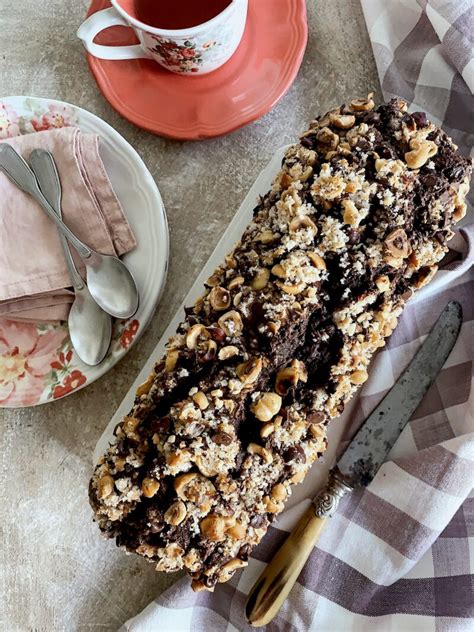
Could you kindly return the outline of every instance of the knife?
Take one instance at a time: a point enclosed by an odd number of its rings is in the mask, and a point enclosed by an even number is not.
[[[251,625],[258,627],[269,623],[278,612],[294,585],[326,522],[336,511],[342,497],[357,487],[365,487],[372,481],[403,429],[446,361],[457,339],[462,321],[462,309],[459,303],[452,301],[447,304],[431,331],[403,374],[360,428],[336,465],[330,472],[326,486],[316,497],[295,528],[269,563],[250,591],[246,605],[246,615]]]

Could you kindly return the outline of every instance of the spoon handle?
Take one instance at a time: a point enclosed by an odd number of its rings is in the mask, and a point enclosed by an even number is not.
[[[59,176],[53,156],[49,151],[41,149],[34,149],[29,156],[29,162],[38,182],[40,189],[44,196],[58,216],[62,219],[61,197],[62,191]],[[68,243],[62,232],[58,230],[59,235],[70,277],[73,285],[76,290],[82,290],[85,284],[78,272]]]
[[[87,258],[91,256],[92,252],[61,220],[44,196],[39,187],[37,179],[27,163],[15,150],[12,146],[7,143],[0,143],[0,170],[4,172],[20,189],[29,194],[36,199],[50,218],[83,258]]]

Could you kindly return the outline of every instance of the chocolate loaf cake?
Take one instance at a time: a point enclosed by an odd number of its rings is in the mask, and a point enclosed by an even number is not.
[[[133,409],[116,427],[114,441],[96,468],[90,484],[90,500],[100,529],[120,546],[142,555],[164,571],[187,570],[193,578],[193,589],[212,589],[217,582],[227,581],[246,561],[291,492],[326,447],[326,424],[343,411],[345,403],[366,379],[371,357],[393,331],[407,299],[432,278],[453,234],[452,225],[464,216],[472,162],[460,156],[451,140],[420,111],[409,115],[404,101],[395,99],[376,108],[370,94],[367,99],[355,99],[315,120],[296,145],[289,148],[271,190],[260,201],[240,242],[207,282],[204,295],[186,311],[185,318],[148,380],[138,389]]]

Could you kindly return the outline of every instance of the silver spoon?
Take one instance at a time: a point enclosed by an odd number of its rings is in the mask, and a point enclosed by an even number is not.
[[[113,316],[123,319],[131,317],[137,311],[139,298],[137,287],[132,275],[126,266],[118,257],[99,254],[85,244],[63,223],[40,190],[37,179],[27,163],[8,143],[0,143],[0,168],[20,189],[34,197],[63,234],[79,253],[86,267],[88,287],[93,297],[103,310]]]
[[[104,311],[94,300],[87,287],[77,270],[67,241],[62,233],[58,230],[69,273],[75,292],[75,298],[69,313],[68,324],[70,338],[76,352],[80,359],[88,365],[95,366],[103,360],[109,348],[112,334],[112,323],[111,316]],[[49,151],[37,149],[30,154],[29,161],[38,181],[41,191],[59,217],[62,217],[61,202],[61,185],[53,156]]]

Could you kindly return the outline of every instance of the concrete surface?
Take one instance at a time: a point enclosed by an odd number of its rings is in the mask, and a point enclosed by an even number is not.
[[[135,614],[174,580],[173,576],[156,573],[145,561],[117,550],[113,543],[102,540],[92,520],[86,494],[93,446],[202,266],[256,175],[276,148],[293,140],[315,114],[352,96],[363,96],[372,88],[378,93],[376,69],[358,0],[308,0],[310,39],[302,67],[292,89],[272,111],[257,122],[226,137],[203,142],[185,143],[161,139],[134,127],[114,112],[99,92],[87,66],[80,42],[74,36],[86,10],[87,2],[68,0],[0,0],[0,95],[20,94],[58,98],[91,110],[114,126],[139,152],[159,184],[167,210],[171,236],[171,262],[167,288],[149,331],[117,367],[81,392],[53,404],[29,409],[0,411],[1,487],[2,583],[5,594],[1,599],[0,624],[1,631],[116,630],[126,619]]]

